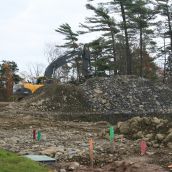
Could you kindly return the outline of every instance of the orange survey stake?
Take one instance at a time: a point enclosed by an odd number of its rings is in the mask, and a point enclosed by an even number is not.
[[[92,137],[89,141],[89,152],[91,163],[92,168],[93,166],[93,159],[94,161],[93,152],[94,146],[93,145],[94,143]]]

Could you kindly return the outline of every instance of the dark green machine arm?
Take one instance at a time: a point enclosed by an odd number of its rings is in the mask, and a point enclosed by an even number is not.
[[[65,64],[66,64],[72,60],[79,56],[82,56],[82,73],[84,77],[88,77],[89,76],[91,71],[90,62],[90,54],[89,47],[86,46],[88,45],[84,45],[83,49],[81,49],[75,50],[70,52],[65,55],[63,55],[51,62],[46,69],[45,72],[44,76],[47,78],[51,78],[56,69],[57,69]]]
[[[46,69],[45,72],[44,76],[48,78],[51,78],[55,70],[60,67],[72,60],[77,56],[79,56],[83,53],[80,51],[72,51],[65,55],[63,55],[51,62]]]

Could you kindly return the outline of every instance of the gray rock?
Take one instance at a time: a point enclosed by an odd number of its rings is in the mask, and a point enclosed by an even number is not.
[[[153,138],[153,134],[152,133],[150,134],[146,134],[148,135],[144,136],[150,140],[154,139]]]
[[[70,164],[68,168],[68,170],[72,171],[77,170],[80,166],[81,165],[77,162],[74,162],[70,163]]]
[[[121,123],[116,125],[119,126],[119,130],[121,134],[127,134],[129,132],[130,128],[129,124],[126,122],[119,122]]]
[[[1,140],[0,141],[0,145],[5,145],[7,143],[5,141]]]
[[[158,141],[162,141],[165,137],[165,135],[163,134],[158,133],[157,135],[156,133],[156,138]]]
[[[152,120],[153,123],[158,125],[159,124],[161,123],[161,120],[156,117],[155,116]]]
[[[159,146],[159,144],[153,144],[154,149],[155,148],[158,148]]]
[[[172,142],[169,142],[167,145],[168,148],[172,149]]]
[[[18,143],[20,139],[17,137],[12,137],[9,139],[9,143],[14,144]]]
[[[167,135],[164,141],[165,142],[172,142],[172,133],[171,133]]]
[[[168,133],[172,133],[172,129],[171,127],[168,131]]]
[[[137,133],[136,134],[134,137],[137,138],[143,138],[144,136],[142,131],[140,131]]]
[[[98,88],[93,90],[95,91],[94,92],[98,94],[102,94],[104,92],[102,91]]]
[[[58,148],[56,147],[50,147],[46,149],[45,149],[39,153],[42,153],[40,154],[47,155],[53,157],[55,157],[55,155],[58,150]]]

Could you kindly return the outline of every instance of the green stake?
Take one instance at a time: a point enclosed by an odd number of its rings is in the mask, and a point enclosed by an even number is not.
[[[38,131],[37,136],[37,140],[40,141],[41,139],[41,133],[42,132]]]
[[[114,131],[114,129],[111,125],[110,130],[110,142],[113,143],[114,141],[115,136]]]

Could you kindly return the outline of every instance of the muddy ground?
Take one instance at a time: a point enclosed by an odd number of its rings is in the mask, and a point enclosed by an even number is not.
[[[32,113],[19,112],[15,113],[17,107],[8,105],[8,103],[0,103],[0,147],[17,153],[21,155],[30,154],[45,154],[55,158],[57,162],[49,167],[56,171],[62,171],[60,172],[70,171],[87,172],[85,171],[104,172],[108,171],[117,172],[148,172],[159,171],[157,172],[171,171],[168,167],[172,162],[172,151],[170,148],[164,147],[157,148],[149,147],[146,155],[142,156],[140,154],[140,141],[127,139],[126,137],[115,133],[115,139],[113,144],[110,144],[108,136],[102,137],[101,133],[109,128],[110,124],[104,121],[98,122],[61,121],[59,121],[52,116],[48,118],[41,113],[39,116],[39,112],[35,115]],[[93,168],[90,167],[89,146],[88,142],[91,137],[94,142],[94,155]],[[33,140],[33,129],[41,131],[41,141],[37,141]]]

